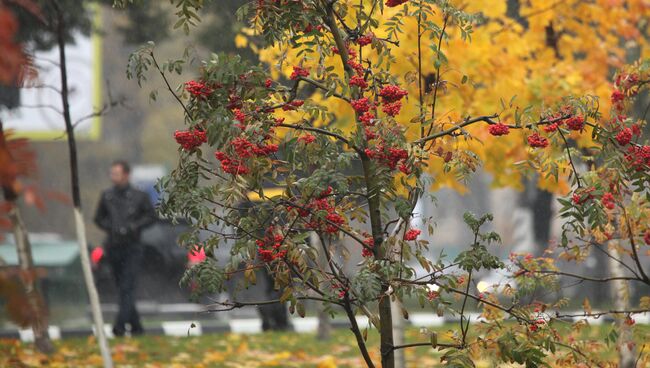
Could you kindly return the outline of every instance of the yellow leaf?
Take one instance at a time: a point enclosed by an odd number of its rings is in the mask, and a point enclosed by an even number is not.
[[[248,43],[248,38],[245,36],[241,34],[237,34],[235,38],[235,44],[237,48],[243,48],[247,47]]]
[[[317,368],[337,368],[337,366],[333,357],[328,355],[324,357],[323,358],[317,365]]]

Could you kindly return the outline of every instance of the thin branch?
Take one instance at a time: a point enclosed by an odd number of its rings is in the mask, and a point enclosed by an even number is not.
[[[375,368],[374,364],[369,354],[365,343],[354,314],[351,307],[348,295],[346,293],[344,298],[344,302],[343,307],[349,320],[351,325],[351,329],[354,334],[359,348],[366,363],[369,368]]]
[[[558,132],[563,140],[565,144],[566,151],[569,159],[570,164],[573,170],[578,188],[582,188],[582,186],[581,179],[573,160],[568,142],[564,134],[561,129],[558,129]]]
[[[527,273],[536,273],[546,275],[550,275],[565,276],[574,278],[586,281],[597,282],[607,282],[619,280],[633,281],[646,282],[638,277],[632,277],[624,276],[618,277],[596,278],[586,276],[572,273],[559,271],[549,270],[528,270],[522,267],[521,270]]]
[[[456,131],[470,125],[480,122],[484,122],[491,125],[498,123],[492,119],[496,119],[499,115],[495,113],[491,115],[483,116],[472,118],[468,117],[461,123],[453,126],[447,129],[412,142],[414,144],[418,144],[444,136],[450,135]],[[568,118],[570,115],[561,116],[549,119],[542,119],[534,123],[530,123],[525,125],[505,125],[512,129],[520,129],[531,128],[535,126],[546,125]]]
[[[246,302],[234,301],[216,302],[212,304],[206,306],[205,312],[219,312],[228,311],[241,308],[248,306],[254,306],[267,305],[272,304],[281,303],[281,299],[273,299],[275,300],[258,301]],[[316,297],[306,296],[301,297],[296,297],[297,300],[312,300],[329,303],[336,304],[342,306],[344,305],[340,302],[335,300]],[[216,308],[222,306],[225,308]]]
[[[647,275],[642,265],[638,254],[635,240],[632,232],[631,223],[627,214],[627,212],[624,206],[621,206],[627,225],[628,234],[631,247],[633,255],[633,259],[636,265],[641,276],[645,283],[650,285],[650,279]]]
[[[333,96],[334,96],[347,102],[350,103],[351,99],[337,92],[331,90],[326,86],[320,82],[312,79],[310,78],[302,77],[302,76],[298,79],[304,81],[316,87],[325,91]]]
[[[601,252],[607,256],[609,258],[614,261],[618,263],[622,266],[629,270],[632,274],[638,278],[641,278],[635,270],[620,259],[615,257],[608,252],[604,249],[603,248],[602,244],[596,242],[592,240],[586,240],[581,238],[577,238],[580,240],[589,244],[593,246],[593,248]]]
[[[281,123],[274,126],[276,126],[298,130],[310,131],[329,136],[333,137],[349,146],[351,148],[358,152],[361,150],[357,147],[346,138],[341,135],[321,128],[318,128],[307,126],[291,124]]]
[[[20,107],[23,108],[32,108],[39,109],[46,108],[51,110],[61,115],[63,115],[63,111],[51,105],[45,104],[31,104],[33,105],[25,104],[21,104]]]
[[[182,107],[186,114],[188,118],[192,116],[190,112],[185,105],[174,91],[171,86],[165,74],[161,68],[160,67],[154,55],[153,51],[150,51],[149,53],[155,66],[162,78],[168,90]]]
[[[452,344],[437,343],[434,347],[431,342],[423,342],[421,343],[413,343],[401,345],[393,346],[393,350],[403,349],[407,348],[418,347],[426,346],[434,348],[440,347],[443,348],[447,348],[460,349],[464,348],[460,345]]]
[[[43,84],[32,85],[26,84],[28,85],[24,85],[20,88],[25,89],[49,89],[54,91],[55,92],[60,94],[61,93],[61,89],[58,88],[53,85]]]
[[[441,48],[442,41],[447,25],[449,17],[448,15],[445,15],[443,26],[441,30],[438,42],[437,57],[438,65],[436,69],[436,79],[435,81],[433,98],[431,116],[432,121],[430,125],[426,135],[430,135],[432,131],[435,124],[435,113],[437,101],[438,91],[440,84],[440,75],[441,64],[440,60]],[[424,141],[421,143],[423,148],[426,141]]]
[[[489,124],[497,124],[493,119],[498,117],[498,114],[492,114],[494,115],[475,117],[477,118],[466,118],[465,121],[452,127],[437,133],[428,135],[413,142],[413,144],[421,144],[426,142],[443,136],[448,135],[466,126],[474,124],[478,122],[486,122]]]
[[[586,312],[575,314],[561,314],[557,311],[554,317],[558,319],[562,318],[585,317],[592,317],[597,318],[608,315],[616,315],[623,314],[627,315],[638,314],[642,314],[650,312],[650,309],[631,309],[629,310],[612,310],[597,312]]]

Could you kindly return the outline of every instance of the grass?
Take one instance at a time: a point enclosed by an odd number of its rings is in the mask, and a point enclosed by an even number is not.
[[[339,329],[332,332],[331,340],[319,341],[314,334],[301,334],[285,332],[274,332],[252,335],[228,334],[215,334],[187,337],[147,336],[110,340],[114,360],[117,367],[305,367],[327,368],[340,367],[364,367],[353,337],[349,330]],[[36,353],[31,345],[14,340],[0,340],[0,367],[101,367],[101,360],[94,337],[56,341],[57,353],[49,357]],[[421,347],[406,350],[407,367],[430,367],[441,366],[440,357],[442,353],[429,347]],[[580,337],[602,342],[611,327],[605,325],[598,327],[588,327],[577,333]],[[367,335],[373,361],[379,362],[380,358],[377,349],[379,336],[373,330]],[[409,328],[406,333],[406,342],[420,342],[428,340],[418,329]],[[636,326],[635,337],[638,344],[647,341],[650,330],[648,326]],[[447,329],[456,329],[456,325],[447,325],[438,329],[440,343],[450,339]],[[614,348],[599,353],[606,358],[615,359]],[[490,367],[494,365],[485,359],[478,359],[477,366]],[[571,333],[571,325],[560,327],[562,333]]]

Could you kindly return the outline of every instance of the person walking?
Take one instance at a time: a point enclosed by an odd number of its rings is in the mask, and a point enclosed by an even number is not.
[[[119,309],[113,329],[114,335],[118,337],[124,336],[129,323],[131,335],[142,335],[144,331],[135,304],[135,295],[136,276],[142,251],[141,245],[139,244],[141,231],[155,221],[155,212],[147,194],[132,187],[129,180],[130,172],[130,165],[124,161],[116,161],[110,167],[110,178],[114,186],[102,192],[94,220],[97,226],[106,232],[105,253],[111,267],[119,294]]]

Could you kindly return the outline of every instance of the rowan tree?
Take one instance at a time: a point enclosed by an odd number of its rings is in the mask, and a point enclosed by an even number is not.
[[[233,243],[225,268],[210,258],[189,270],[186,279],[198,281],[201,291],[223,291],[224,281],[241,272],[254,283],[254,269],[267,268],[292,311],[304,317],[304,300],[314,300],[346,314],[366,365],[374,367],[363,327],[357,324],[356,314],[366,315],[380,335],[379,358],[383,367],[393,367],[395,350],[427,345],[444,352],[441,360],[450,367],[472,367],[477,356],[490,357],[496,363],[517,363],[529,365],[600,365],[603,342],[583,339],[567,331],[561,310],[567,300],[547,301],[529,300],[536,287],[558,288],[558,276],[569,275],[585,282],[589,277],[560,271],[551,253],[542,258],[513,254],[508,266],[490,251],[501,238],[486,228],[493,216],[467,213],[463,218],[474,241],[454,259],[427,257],[427,243],[418,236],[434,228],[410,229],[416,203],[435,185],[453,185],[478,169],[483,160],[501,181],[518,183],[521,173],[534,172],[569,195],[561,201],[566,222],[560,248],[564,259],[579,260],[595,246],[625,265],[628,274],[590,281],[605,283],[622,280],[649,285],[644,266],[647,202],[645,197],[650,159],[647,146],[640,143],[642,123],[624,115],[649,80],[647,64],[639,63],[620,69],[612,86],[602,91],[606,70],[585,94],[571,94],[590,74],[574,72],[581,67],[600,68],[598,53],[581,52],[581,44],[565,54],[561,42],[580,39],[588,29],[598,33],[601,25],[595,17],[582,26],[559,2],[542,13],[554,13],[552,28],[532,16],[504,23],[505,2],[494,1],[478,8],[441,0],[346,1],[342,0],[257,0],[239,10],[242,18],[250,21],[250,33],[265,42],[255,46],[267,64],[256,66],[238,57],[214,54],[197,69],[198,76],[175,90],[167,84],[184,111],[186,127],[174,134],[179,146],[179,166],[159,184],[164,195],[160,210],[167,215],[188,218],[195,226],[184,242],[214,255],[215,248]],[[430,331],[426,341],[396,346],[392,333],[392,314],[408,315],[407,307],[391,308],[390,300],[415,300],[440,314],[459,314],[459,328],[443,338]],[[177,59],[159,65],[152,43],[131,55],[128,74],[142,83],[151,67],[166,80],[166,73],[181,72],[186,62]],[[482,292],[476,289],[473,276],[481,270],[511,271],[509,281]],[[179,26],[190,26],[201,3],[177,0]],[[633,325],[633,315],[650,309],[646,299],[639,306],[604,312],[623,318],[626,326]],[[480,308],[487,324],[472,326],[467,314],[469,303]],[[218,311],[265,303],[230,300],[214,306]],[[364,260],[352,272],[344,267],[345,255],[356,251]],[[523,90],[525,105],[502,96],[518,90]],[[564,74],[548,74],[547,55]],[[281,195],[266,195],[268,185],[283,187]],[[617,256],[601,242],[617,240]],[[515,45],[517,32],[531,39]],[[600,316],[585,304],[584,316]],[[570,7],[588,14],[580,1]],[[212,234],[206,241],[198,240],[202,230]],[[622,11],[620,19],[641,20]],[[540,42],[540,23],[548,36]],[[598,95],[611,99],[612,109]],[[416,262],[427,274],[416,273]],[[605,343],[613,343],[617,336],[610,335]],[[477,51],[469,40],[479,40]],[[307,241],[313,233],[319,241]]]

